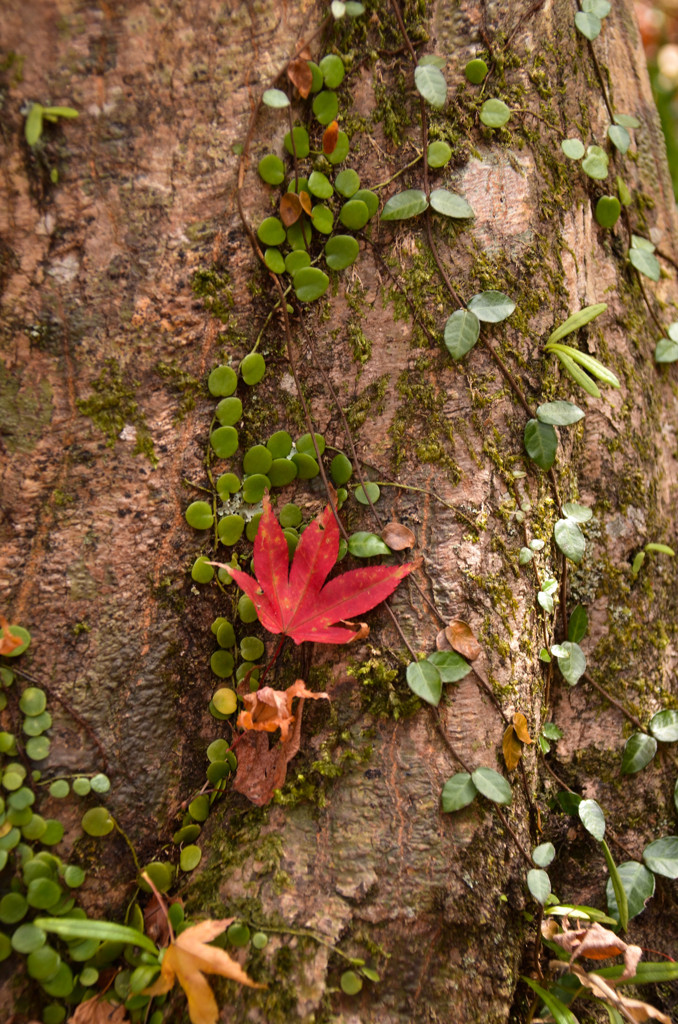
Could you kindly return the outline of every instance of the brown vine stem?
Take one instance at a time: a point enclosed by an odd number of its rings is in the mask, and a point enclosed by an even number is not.
[[[447,748],[453,757],[469,776],[472,774],[472,769],[467,766],[452,744],[446,732],[441,718],[440,711],[438,707],[431,706],[431,711],[433,712],[437,728]]]
[[[438,344],[438,339],[423,321],[417,312],[413,302],[405,289],[393,274],[391,270],[381,254],[377,245],[373,240],[363,235],[362,237],[371,247],[373,252],[377,257],[392,283],[402,295],[409,306],[413,319],[425,333],[429,341],[436,345]]]
[[[518,850],[531,869],[535,866],[534,862],[530,854],[526,851],[515,832],[509,823],[506,817],[498,804],[493,803],[493,806],[502,823],[511,836]]]
[[[633,724],[642,732],[646,731],[639,719],[629,711],[618,701],[587,672],[584,672],[582,677],[613,705]]]

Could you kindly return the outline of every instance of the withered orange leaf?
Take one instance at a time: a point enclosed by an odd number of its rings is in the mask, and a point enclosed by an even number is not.
[[[126,1015],[125,1006],[118,1004],[114,1004],[103,999],[97,994],[78,1005],[74,1012],[68,1019],[67,1024],[129,1024],[129,1019]]]
[[[23,643],[22,639],[11,633],[11,626],[4,616],[0,615],[0,627],[1,631],[0,638],[0,655],[8,655],[17,647]]]
[[[394,521],[387,523],[381,533],[381,537],[391,550],[399,551],[414,547],[416,543],[416,539],[412,530],[400,523]]]
[[[326,128],[323,134],[322,145],[323,153],[328,156],[333,153],[337,145],[339,128],[337,120],[333,120]]]
[[[285,193],[282,197],[280,203],[280,217],[285,227],[289,227],[297,221],[302,213],[302,206],[299,197],[294,193]]]
[[[254,544],[254,565],[256,578],[230,566],[224,566],[235,581],[253,601],[262,625],[270,632],[291,637],[298,644],[304,641],[344,644],[356,639],[356,633],[333,624],[363,613],[373,608],[391,594],[400,581],[416,567],[412,564],[392,566],[377,565],[348,571],[325,582],[336,563],[339,546],[339,528],[330,506],[304,530],[290,566],[287,541],[271,507],[270,500],[264,497],[264,509]]]
[[[310,92],[312,85],[312,73],[307,61],[300,58],[297,58],[289,63],[287,70],[288,77],[292,83],[297,89],[302,98],[306,99]]]
[[[452,648],[468,660],[472,661],[478,658],[483,651],[476,639],[470,626],[465,621],[458,619],[452,619],[445,630],[445,634]]]
[[[524,715],[517,711],[513,716],[513,725],[518,738],[522,743],[531,744],[535,742],[530,736],[527,725],[527,721]]]
[[[204,975],[217,974],[247,986],[261,988],[266,986],[255,983],[237,963],[221,949],[207,944],[224,931],[231,920],[207,920],[187,928],[166,948],[161,967],[161,974],[154,984],[143,992],[147,995],[160,995],[169,991],[177,980],[187,996],[189,1016],[192,1024],[217,1024],[219,1013],[214,995]]]
[[[330,699],[326,692],[314,692],[307,689],[303,680],[299,679],[286,690],[282,691],[266,686],[243,696],[245,708],[239,715],[237,725],[244,730],[273,732],[280,727],[282,741],[287,742],[290,727],[294,722],[292,711],[293,698]]]
[[[553,937],[554,941],[570,954],[570,963],[580,956],[596,960],[602,960],[623,954],[625,969],[619,980],[633,975],[642,955],[642,951],[640,947],[628,944],[613,932],[605,928],[598,922],[594,922],[588,928],[574,929],[569,929],[560,934]]]
[[[160,947],[167,946],[171,934],[165,907],[158,898],[154,891],[143,912],[145,933]],[[170,906],[175,903],[179,903],[183,905],[183,901],[179,899],[174,899],[169,902]]]
[[[576,965],[571,969],[579,981],[597,997],[612,1006],[632,1024],[641,1024],[651,1018],[659,1021],[663,1024],[671,1024],[671,1018],[649,1004],[639,1000],[629,998],[621,994],[606,980],[594,973],[587,973]]]
[[[301,204],[303,210],[310,216],[312,211],[312,202],[310,194],[307,191],[303,190],[299,194],[299,200]]]
[[[517,766],[522,755],[522,747],[514,727],[511,723],[504,732],[502,742],[502,750],[507,769],[512,772]]]

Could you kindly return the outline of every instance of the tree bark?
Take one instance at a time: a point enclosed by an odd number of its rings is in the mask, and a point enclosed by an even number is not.
[[[394,1024],[407,1021],[498,1022],[526,1019],[530,1001],[518,975],[533,973],[538,914],[526,888],[524,851],[550,838],[559,852],[551,878],[560,900],[604,906],[604,858],[580,825],[553,805],[557,786],[533,745],[510,776],[501,761],[502,734],[515,711],[525,715],[532,738],[549,719],[564,731],[547,763],[566,785],[603,805],[614,834],[637,859],[649,839],[675,831],[673,747],[658,767],[621,784],[618,764],[630,724],[586,679],[573,689],[537,657],[545,641],[563,641],[560,615],[543,617],[532,567],[518,568],[518,552],[530,536],[547,542],[541,573],[562,571],[551,533],[560,511],[551,480],[526,457],[522,440],[527,414],[491,352],[500,357],[530,407],[566,397],[587,411],[583,424],[561,430],[555,474],[560,501],[578,500],[594,509],[583,565],[568,568],[567,608],[585,604],[591,626],[583,643],[591,676],[645,724],[656,708],[675,705],[676,574],[672,560],[656,556],[633,578],[630,563],[646,542],[671,543],[677,495],[675,370],[656,368],[653,347],[676,313],[675,210],[660,131],[629,0],[617,3],[592,47],[575,31],[573,3],[412,3],[403,12],[417,54],[442,54],[450,95],[444,112],[429,112],[430,136],[451,142],[453,162],[430,181],[462,194],[474,209],[474,221],[433,222],[436,250],[459,299],[493,288],[514,298],[517,312],[506,323],[483,325],[481,341],[462,362],[452,362],[441,343],[444,321],[458,307],[435,266],[421,218],[400,226],[372,221],[358,261],[320,302],[291,317],[292,350],[315,427],[337,448],[349,451],[336,392],[367,478],[389,481],[375,510],[414,529],[423,566],[389,603],[415,653],[432,653],[441,627],[454,616],[469,622],[483,648],[474,673],[447,688],[438,712],[413,700],[402,669],[411,658],[385,610],[370,613],[370,639],[345,649],[287,647],[270,680],[280,687],[299,676],[332,698],[305,708],[302,744],[279,800],[261,810],[229,790],[202,830],[202,867],[182,888],[193,916],[236,916],[271,934],[268,947],[245,962],[269,989],[224,994],[222,1020]],[[160,857],[204,777],[206,744],[227,732],[210,716],[212,620],[235,614],[233,590],[193,585],[190,564],[213,547],[185,523],[184,510],[206,484],[205,455],[214,403],[203,382],[214,365],[242,359],[260,335],[268,373],[257,389],[243,387],[242,449],[285,427],[294,437],[306,431],[279,315],[265,323],[278,294],[255,257],[237,207],[238,155],[261,94],[307,37],[314,59],[336,47],[348,66],[340,107],[363,188],[376,187],[402,170],[421,151],[420,111],[410,59],[389,3],[379,0],[352,26],[314,35],[327,11],[311,1],[74,4],[27,0],[4,13],[3,167],[0,261],[4,318],[0,383],[0,440],[3,444],[0,609],[32,631],[32,645],[18,666],[48,689],[55,718],[46,776],[107,769],[114,784],[107,804],[146,862]],[[609,309],[583,333],[580,347],[616,372],[622,388],[589,400],[542,350],[545,339],[570,313],[599,301]],[[90,871],[81,898],[91,916],[120,915],[133,890],[135,870],[120,837],[75,847]],[[615,111],[640,118],[629,157],[612,159],[608,182],[595,182],[561,154],[560,140],[574,136],[603,145],[610,120],[603,89]],[[256,230],[276,194],[257,177],[257,160],[281,149],[287,121],[280,111],[263,108],[254,118],[241,196],[247,223]],[[480,799],[456,814],[440,813],[440,788],[462,766],[505,770],[514,793],[504,821]],[[634,942],[676,953],[675,885],[659,878],[659,895],[632,926]],[[492,70],[483,96],[504,96],[514,112],[505,130],[490,132],[476,118],[477,88],[464,83],[464,65],[481,53]],[[627,224],[659,245],[663,275],[657,286],[635,274],[627,261]],[[25,144],[22,103],[76,106],[79,119],[48,126],[37,147]],[[620,173],[634,201],[612,232],[598,227],[593,208]],[[338,986],[347,964],[331,947],[374,966],[382,979],[349,998]],[[311,517],[328,502],[320,478],[283,491]],[[349,530],[378,530],[369,511],[350,498],[341,513]],[[381,197],[423,185],[421,162],[378,190]],[[82,807],[73,809],[65,849],[74,846]],[[278,640],[254,626],[271,656]]]

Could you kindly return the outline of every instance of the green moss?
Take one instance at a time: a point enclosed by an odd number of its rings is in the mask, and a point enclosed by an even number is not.
[[[163,379],[174,392],[180,396],[180,400],[178,408],[173,419],[174,424],[182,421],[188,412],[194,408],[196,398],[202,390],[201,382],[179,366],[175,359],[170,362],[159,361],[154,367],[155,372]]]
[[[384,374],[363,390],[358,398],[345,408],[345,413],[350,429],[355,432],[362,426],[368,415],[377,416],[383,412],[385,396],[388,388],[389,374]]]
[[[112,447],[127,424],[136,428],[136,441],[133,454],[145,454],[153,466],[157,465],[153,442],[144,415],[140,410],[135,396],[141,382],[130,380],[122,371],[117,361],[111,358],[107,360],[99,377],[90,384],[94,392],[90,398],[76,401],[77,409],[92,421],[106,436],[108,445]]]
[[[363,711],[377,717],[389,717],[397,720],[409,717],[420,709],[421,701],[409,689],[402,679],[400,669],[388,667],[378,651],[373,648],[374,654],[366,661],[349,665],[346,671],[348,675],[357,680],[360,686],[360,695]]]
[[[233,295],[229,285],[230,277],[226,271],[219,271],[215,269],[199,269],[195,273],[191,282],[191,287],[194,295],[203,300],[204,308],[225,324],[228,324],[231,316],[230,311],[234,305]]]
[[[8,451],[28,453],[32,450],[44,434],[45,428],[51,421],[53,412],[51,385],[46,378],[35,380],[28,371],[21,372],[17,370],[10,372],[0,361],[0,434]]]

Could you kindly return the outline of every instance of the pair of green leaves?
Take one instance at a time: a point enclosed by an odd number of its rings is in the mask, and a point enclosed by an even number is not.
[[[443,683],[449,683],[456,682],[462,679],[471,671],[471,667],[461,655],[454,651],[436,651],[424,660],[410,663],[407,669],[406,675],[407,683],[412,692],[431,705],[437,706],[441,700]]]
[[[471,804],[479,792],[493,803],[508,806],[512,800],[512,792],[509,782],[500,774],[494,770],[486,767],[479,767],[471,774],[464,772],[457,773],[444,784],[441,796],[442,810],[447,813],[457,811]]]
[[[667,709],[657,712],[651,719],[648,727],[650,733],[637,732],[631,735],[627,741],[623,752],[621,770],[621,774],[633,774],[645,768],[653,758],[657,749],[658,742],[670,743],[678,741],[678,711],[671,709]]]
[[[550,469],[555,459],[558,441],[554,426],[567,426],[575,424],[584,417],[584,412],[575,404],[562,400],[542,404],[537,409],[537,418],[529,420],[525,427],[524,438],[525,449],[530,458],[541,468],[546,471]]]
[[[381,216],[381,221],[390,221],[410,219],[422,213],[429,207],[429,203],[424,192],[419,189],[408,189],[391,197],[384,206]],[[462,196],[445,189],[437,189],[430,193],[430,205],[436,212],[453,219],[466,219],[474,217],[474,213],[470,205]]]
[[[571,316],[552,333],[547,340],[545,351],[556,355],[564,369],[575,383],[579,384],[592,397],[600,398],[600,391],[594,379],[615,388],[620,388],[620,383],[616,375],[596,359],[568,345],[561,344],[561,339],[589,323],[607,309],[607,303],[599,303],[584,308]]]
[[[611,4],[606,0],[582,0],[582,9],[575,14],[575,23],[576,27],[581,34],[590,41],[596,40],[602,29],[602,21],[609,13],[611,9]]]
[[[462,359],[474,346],[478,340],[480,331],[480,322],[497,323],[507,319],[515,309],[515,302],[503,293],[495,290],[489,290],[477,294],[471,298],[466,309],[457,310],[448,318],[444,330],[444,344],[454,360]]]
[[[668,337],[660,339],[655,350],[655,361],[658,363],[671,363],[678,360],[678,321],[670,324],[667,331]]]
[[[631,246],[628,253],[628,257],[630,262],[637,271],[656,283],[659,279],[661,271],[659,262],[655,254],[655,247],[652,242],[639,236],[632,235]]]

